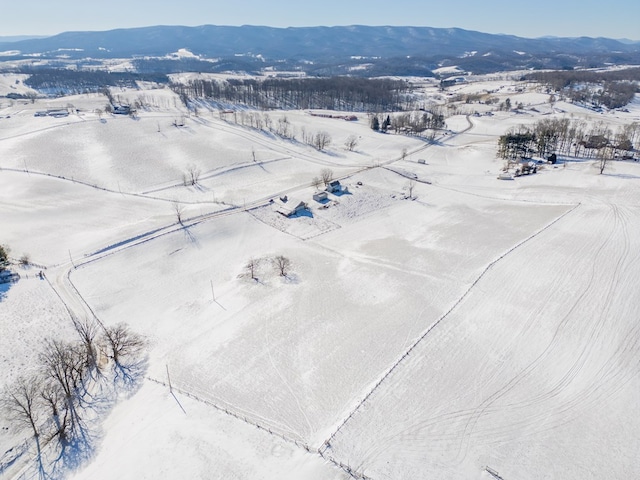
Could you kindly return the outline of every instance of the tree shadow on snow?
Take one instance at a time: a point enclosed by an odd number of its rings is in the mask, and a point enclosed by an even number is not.
[[[191,231],[189,226],[183,225],[182,229],[186,239],[192,244],[198,247],[200,246],[199,242],[197,238]]]
[[[118,388],[119,396],[122,397],[128,398],[137,392],[143,383],[144,377],[148,367],[148,359],[147,356],[123,363],[114,366],[114,385]]]
[[[614,177],[626,179],[640,179],[640,176],[629,174],[623,174],[609,173],[603,172],[603,176],[612,177]],[[1,301],[1,296],[0,299]]]
[[[9,282],[7,283],[0,283],[0,302],[2,302],[7,295],[7,293],[10,289],[13,283]]]
[[[130,397],[137,392],[142,385],[148,365],[148,357],[134,358],[113,366],[102,374],[96,383],[97,388],[93,389],[90,395],[85,395],[77,409],[78,415],[74,426],[67,434],[67,438],[62,439],[58,437],[51,440],[56,443],[53,449],[47,449],[49,454],[42,454],[38,448],[37,468],[38,472],[36,478],[50,480],[61,480],[68,477],[70,473],[84,466],[94,456],[103,434],[101,426],[102,421],[119,400]]]

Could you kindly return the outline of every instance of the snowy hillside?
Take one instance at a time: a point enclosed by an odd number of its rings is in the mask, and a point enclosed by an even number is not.
[[[306,111],[268,112],[274,124],[286,116],[295,138],[242,126],[218,110],[186,111],[169,89],[119,90],[122,102],[144,96],[146,106],[131,116],[105,113],[105,96],[93,94],[50,100],[0,102],[0,244],[9,245],[19,281],[0,285],[0,388],[35,370],[45,339],[73,339],[72,317],[95,320],[105,329],[123,323],[146,339],[144,370],[137,383],[113,392],[99,409],[93,405],[81,456],[68,451],[56,459],[56,442],[45,443],[42,468],[54,478],[91,479],[378,479],[437,478],[445,479],[634,478],[639,477],[640,339],[640,297],[634,292],[640,279],[640,163],[613,161],[601,176],[592,159],[564,157],[557,165],[541,164],[537,173],[505,181],[496,179],[504,164],[496,155],[498,137],[515,125],[571,115],[590,123],[602,120],[616,127],[640,120],[640,102],[631,103],[628,112],[597,113],[562,102],[549,103],[547,95],[495,79],[452,87],[455,93],[495,90],[498,97],[527,105],[526,112],[496,111],[481,105],[476,115],[462,101],[433,140],[371,130],[366,114],[353,121],[315,116]],[[39,478],[34,437],[0,413],[0,479]],[[316,202],[314,179],[329,168],[342,187]],[[301,141],[308,132],[326,132],[333,141],[321,151]],[[308,207],[289,218],[279,212],[300,200]],[[68,117],[33,116],[51,109],[66,109]],[[280,255],[289,260],[284,276],[274,261]],[[358,140],[352,151],[344,146],[350,136]],[[31,265],[17,265],[26,253]],[[17,84],[9,75],[0,85]],[[441,101],[434,88],[426,93]]]

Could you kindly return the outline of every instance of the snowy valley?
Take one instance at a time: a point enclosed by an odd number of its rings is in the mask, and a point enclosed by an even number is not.
[[[114,105],[137,105],[135,112],[115,113],[103,92],[50,98],[0,99],[0,243],[8,247],[17,281],[0,284],[0,389],[35,370],[46,338],[70,340],[76,337],[72,317],[111,328],[122,323],[146,341],[137,378],[116,389],[99,382],[82,408],[87,410],[86,436],[72,450],[43,440],[40,463],[33,434],[0,413],[0,478],[139,479],[350,479],[628,479],[640,477],[640,375],[640,295],[640,164],[633,158],[611,160],[601,174],[595,159],[560,154],[556,164],[537,157],[537,173],[500,181],[506,161],[498,157],[498,138],[512,128],[554,118],[570,118],[591,126],[601,121],[614,131],[640,120],[640,96],[624,109],[598,111],[557,98],[515,73],[466,77],[444,90],[435,80],[412,78],[423,105],[443,112],[446,124],[428,136],[372,130],[372,116],[360,111],[279,110],[261,111],[194,100],[188,108],[169,87],[151,84],[109,89]],[[0,74],[0,93],[30,93],[23,76]],[[494,104],[464,100],[473,95],[497,98]],[[507,99],[517,109],[496,108]],[[328,142],[313,145],[322,134]]]

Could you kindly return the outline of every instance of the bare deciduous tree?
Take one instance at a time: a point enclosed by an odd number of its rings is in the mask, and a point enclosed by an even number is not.
[[[176,217],[177,222],[182,226],[183,220],[184,206],[178,203],[179,202],[175,202],[171,205],[173,205],[173,209]]]
[[[39,382],[36,377],[25,378],[20,376],[15,382],[7,387],[0,398],[0,404],[10,420],[19,429],[30,429],[36,439],[40,434],[39,430],[40,418],[42,413],[40,392],[38,384]]]
[[[79,335],[81,344],[84,349],[84,355],[85,367],[89,373],[90,372],[94,371],[99,374],[99,365],[97,351],[95,341],[97,337],[98,327],[96,323],[87,319],[81,320],[74,318],[72,320],[76,331]]]
[[[120,369],[126,366],[124,362],[128,359],[132,359],[139,355],[145,345],[144,339],[139,335],[129,329],[125,323],[120,323],[106,328],[102,336],[103,342],[107,347],[105,353],[114,363],[115,367]]]
[[[43,367],[43,375],[46,382],[50,382],[50,392],[55,392],[55,398],[59,403],[54,407],[58,415],[57,422],[57,429],[53,436],[58,436],[63,445],[67,444],[78,432],[82,427],[82,421],[79,414],[78,407],[80,400],[80,388],[84,386],[85,368],[84,353],[79,345],[55,340],[47,340],[43,353],[39,356]]]
[[[320,178],[321,180],[324,184],[326,187],[333,179],[334,174],[332,170],[328,168],[326,168],[321,170],[320,174]]]
[[[255,279],[255,273],[257,269],[257,261],[251,257],[245,266],[246,269],[252,279]]]
[[[331,141],[331,137],[326,131],[322,131],[315,134],[313,141],[313,145],[319,150],[323,150],[330,145]]]
[[[291,263],[290,259],[282,255],[279,255],[274,258],[274,263],[279,272],[281,276],[287,276],[287,273],[290,268],[291,264]]]
[[[318,189],[322,183],[322,180],[318,177],[314,177],[312,180],[311,184],[314,188]]]
[[[19,260],[20,265],[24,266],[28,266],[30,263],[30,255],[26,253],[22,255]]]
[[[358,144],[358,140],[357,136],[353,135],[351,135],[346,139],[345,143],[345,147],[346,147],[348,151],[353,151]]]
[[[599,169],[599,173],[602,174],[608,165],[614,158],[614,149],[608,145],[604,147],[597,150],[597,164]]]
[[[183,184],[186,186],[194,186],[198,184],[200,178],[201,172],[195,165],[188,165],[184,174],[183,175]]]
[[[50,410],[51,417],[55,427],[52,432],[48,435],[49,439],[61,434],[61,432],[66,428],[62,425],[66,422],[61,420],[60,411],[64,409],[62,402],[63,395],[60,386],[55,382],[50,379],[45,379],[40,386],[40,396],[46,408]]]

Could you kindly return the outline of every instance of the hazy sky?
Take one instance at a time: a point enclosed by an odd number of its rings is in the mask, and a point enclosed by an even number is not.
[[[386,25],[456,27],[490,33],[504,33],[527,37],[550,36],[581,36],[640,39],[640,0],[438,0],[223,0],[158,0],[154,1],[134,0],[26,0],[19,8],[3,9],[0,18],[0,36],[17,35],[51,35],[65,31],[104,30],[155,25],[262,25],[278,27],[296,26],[373,25]]]

